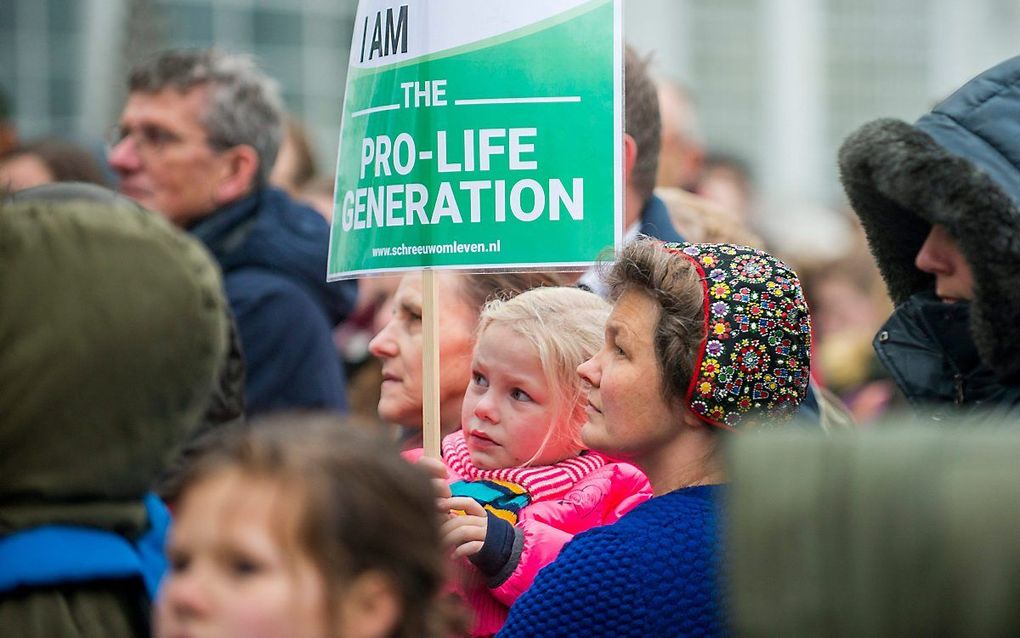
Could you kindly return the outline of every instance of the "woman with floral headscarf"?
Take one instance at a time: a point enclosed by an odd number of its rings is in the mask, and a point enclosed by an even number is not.
[[[783,263],[760,250],[725,244],[683,244],[641,240],[628,245],[608,276],[614,308],[606,326],[604,348],[577,370],[590,387],[583,439],[587,446],[638,466],[649,477],[655,497],[631,511],[616,523],[578,535],[514,605],[500,636],[699,636],[725,633],[718,592],[718,525],[716,512],[726,480],[718,448],[731,432],[780,424],[790,419],[807,393],[810,329],[806,303],[797,276]]]

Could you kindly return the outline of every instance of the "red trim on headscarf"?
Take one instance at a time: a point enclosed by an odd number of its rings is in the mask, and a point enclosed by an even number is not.
[[[696,417],[712,426],[719,427],[729,431],[736,431],[730,425],[712,420],[706,415],[700,414],[692,408],[692,401],[697,382],[700,377],[700,373],[710,335],[710,307],[708,283],[708,278],[698,260],[684,252],[682,249],[675,251],[667,249],[664,241],[661,245],[666,252],[684,257],[693,264],[699,274],[702,286],[703,298],[704,337],[701,342],[695,364],[685,399],[687,408]]]

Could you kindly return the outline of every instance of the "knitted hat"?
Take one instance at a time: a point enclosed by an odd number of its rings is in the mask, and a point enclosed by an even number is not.
[[[212,397],[227,350],[229,317],[218,269],[204,247],[157,216],[101,188],[79,193],[78,187],[55,186],[35,197],[24,191],[12,202],[0,203],[0,502],[132,499],[145,491],[167,454],[201,418]]]
[[[662,249],[690,261],[698,271],[704,291],[703,308],[706,336],[698,350],[695,368],[686,397],[689,408],[705,422],[728,429],[785,422],[792,417],[807,393],[811,337],[808,308],[797,276],[787,265],[765,252],[752,248],[727,244],[664,243]]]
[[[1020,341],[1015,330],[1020,323],[1020,184],[1020,56],[980,74],[913,125],[894,119],[881,119],[865,124],[846,138],[839,152],[840,178],[852,206],[862,224],[892,300],[898,304],[917,292],[934,289],[934,276],[916,269],[914,260],[933,224],[944,225],[973,270],[975,294],[971,314],[971,335],[985,364],[1004,380],[1020,378]]]

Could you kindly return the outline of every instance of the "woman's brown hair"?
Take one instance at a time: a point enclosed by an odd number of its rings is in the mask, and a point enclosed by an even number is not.
[[[634,241],[626,246],[606,277],[611,299],[614,303],[626,292],[634,291],[652,298],[659,308],[659,317],[654,330],[653,343],[663,379],[662,395],[669,404],[686,405],[686,399],[699,348],[705,337],[704,292],[698,273],[689,260],[677,258],[661,249],[658,241],[645,238]]]

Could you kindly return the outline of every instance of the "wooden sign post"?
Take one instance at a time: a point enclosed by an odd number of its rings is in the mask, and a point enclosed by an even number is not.
[[[440,413],[439,394],[440,374],[438,320],[438,293],[436,283],[436,270],[426,268],[422,273],[423,290],[422,309],[423,355],[423,445],[426,456],[440,459]]]

